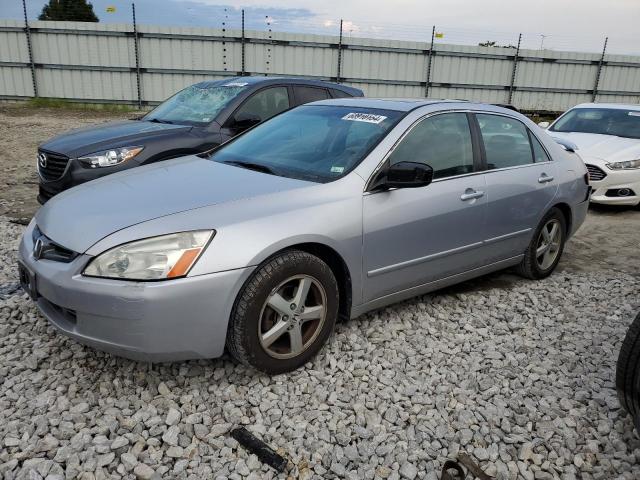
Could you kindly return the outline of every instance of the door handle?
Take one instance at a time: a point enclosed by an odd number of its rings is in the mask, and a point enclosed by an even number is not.
[[[465,190],[465,193],[461,195],[460,200],[465,201],[480,198],[485,195],[483,191],[477,191],[473,189],[469,188]]]
[[[541,184],[553,181],[554,179],[554,177],[553,176],[549,176],[545,173],[542,173],[540,177],[538,179],[538,183],[542,183]]]

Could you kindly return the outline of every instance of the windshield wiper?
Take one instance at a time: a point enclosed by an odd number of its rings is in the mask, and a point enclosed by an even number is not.
[[[252,170],[273,175],[278,175],[275,171],[269,167],[261,164],[251,162],[235,160],[228,161],[224,161],[221,163],[233,165]]]
[[[174,122],[167,120],[163,120],[155,118],[153,118],[146,121],[157,123],[168,124],[173,124]]]

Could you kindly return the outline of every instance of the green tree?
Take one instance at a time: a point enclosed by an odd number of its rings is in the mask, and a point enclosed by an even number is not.
[[[49,0],[49,3],[44,6],[42,12],[38,18],[39,20],[60,21],[95,22],[100,21],[94,12],[92,4],[87,2],[87,0]]]

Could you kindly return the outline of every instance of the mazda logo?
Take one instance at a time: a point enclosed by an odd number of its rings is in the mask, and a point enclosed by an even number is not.
[[[38,163],[41,168],[46,168],[47,164],[47,158],[46,154],[43,153],[39,153],[38,156]]]
[[[41,258],[44,250],[44,243],[41,236],[35,242],[33,250],[34,259],[37,260]]]

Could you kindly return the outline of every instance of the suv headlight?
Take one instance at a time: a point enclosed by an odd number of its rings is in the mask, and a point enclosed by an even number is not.
[[[610,169],[615,170],[619,170],[636,169],[640,168],[640,159],[635,160],[623,161],[618,162],[608,163],[605,165]]]
[[[216,231],[210,230],[177,233],[144,239],[124,244],[108,250],[94,258],[84,270],[82,275],[96,277],[133,280],[162,280],[182,277],[186,276],[214,235]]]
[[[132,146],[130,147],[122,147],[101,151],[78,158],[83,164],[91,168],[102,167],[107,167],[117,165],[133,158],[139,154],[145,147],[139,146]]]

